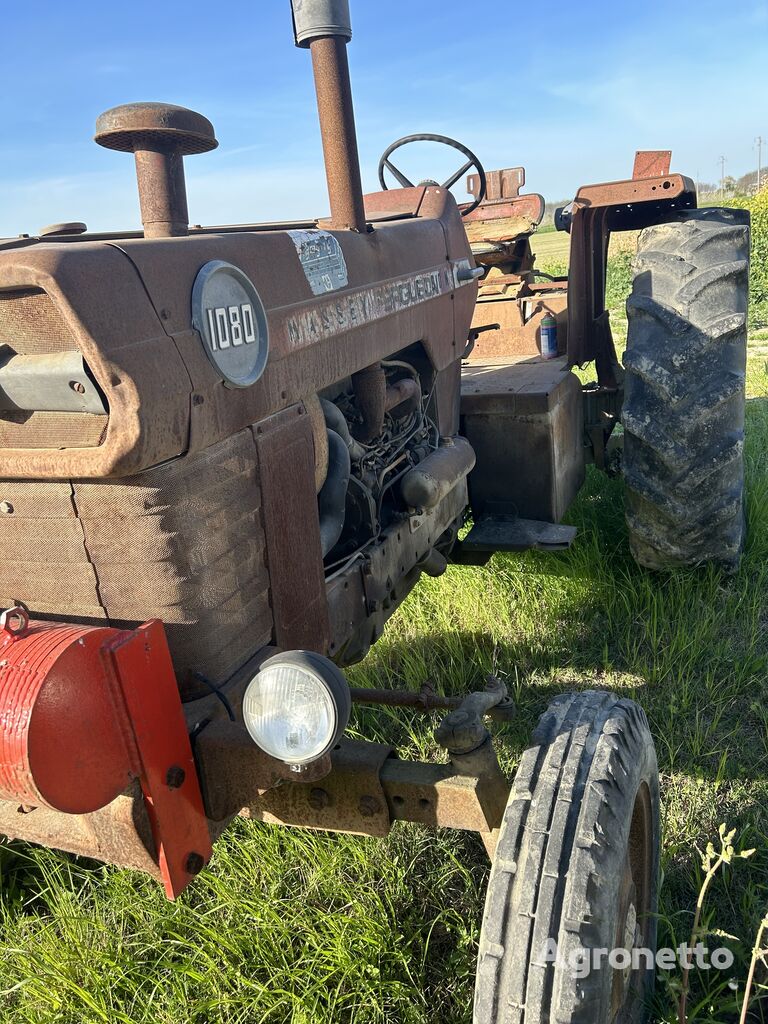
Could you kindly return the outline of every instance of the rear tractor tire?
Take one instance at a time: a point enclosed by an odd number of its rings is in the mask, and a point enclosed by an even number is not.
[[[662,570],[713,562],[734,573],[738,567],[745,538],[743,442],[744,438],[749,246],[749,214],[744,210],[704,209],[682,212],[677,221],[648,228],[640,235],[632,292],[627,304],[629,326],[625,357],[624,440],[623,466],[626,484],[626,511],[632,555],[641,566]]]
[[[655,750],[644,713],[637,705],[607,692],[594,691],[557,697],[542,717],[518,768],[501,826],[488,889],[481,933],[474,1008],[474,1024],[636,1024],[646,1020],[654,975],[657,897],[659,862],[659,784]],[[613,963],[608,961],[609,950],[619,952]]]

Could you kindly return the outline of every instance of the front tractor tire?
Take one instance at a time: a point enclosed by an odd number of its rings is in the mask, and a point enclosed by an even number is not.
[[[749,214],[744,210],[704,209],[682,212],[677,221],[648,228],[641,233],[628,306],[628,336],[625,356],[624,443],[623,467],[626,484],[626,511],[632,555],[641,566],[659,571],[712,562],[733,573],[738,567],[745,538],[743,445],[744,441],[749,245]]]
[[[643,710],[635,704],[607,692],[593,691],[557,697],[543,715],[517,771],[500,831],[489,884],[481,933],[473,1024],[637,1024],[646,1020],[654,973],[657,897],[659,862],[659,784],[655,750]],[[607,960],[608,951],[622,951],[614,968]],[[640,957],[639,949],[653,951]]]

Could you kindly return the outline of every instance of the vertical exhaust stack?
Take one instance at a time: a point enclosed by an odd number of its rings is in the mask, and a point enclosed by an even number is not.
[[[331,211],[331,227],[340,230],[367,232],[348,62],[346,46],[352,35],[348,0],[292,0],[296,46],[310,49],[312,59]]]

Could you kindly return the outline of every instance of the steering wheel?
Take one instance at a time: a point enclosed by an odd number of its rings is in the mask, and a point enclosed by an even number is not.
[[[378,170],[380,184],[384,190],[388,190],[384,175],[385,168],[389,170],[403,188],[414,187],[413,183],[391,162],[390,157],[398,149],[408,144],[423,141],[440,143],[456,149],[468,158],[466,163],[442,184],[443,189],[449,190],[472,168],[476,169],[480,183],[479,194],[473,203],[461,211],[462,216],[466,216],[477,208],[485,197],[487,184],[485,170],[477,157],[466,147],[457,141],[445,136],[433,134],[413,134],[394,142],[385,152],[381,158]]]

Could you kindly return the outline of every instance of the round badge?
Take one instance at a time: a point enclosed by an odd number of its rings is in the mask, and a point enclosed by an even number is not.
[[[205,264],[200,270],[194,282],[192,294],[192,322],[201,337],[207,356],[225,383],[233,387],[244,388],[253,384],[261,377],[267,364],[269,344],[266,313],[258,292],[246,274],[234,265],[216,260]]]

